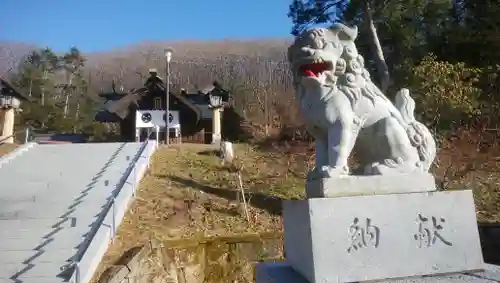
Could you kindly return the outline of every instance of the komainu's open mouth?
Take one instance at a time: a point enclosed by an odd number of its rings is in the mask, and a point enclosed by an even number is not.
[[[299,73],[301,76],[310,77],[314,77],[318,78],[320,74],[326,71],[328,71],[333,70],[333,66],[332,62],[324,61],[326,62],[320,62],[301,65],[299,69]]]

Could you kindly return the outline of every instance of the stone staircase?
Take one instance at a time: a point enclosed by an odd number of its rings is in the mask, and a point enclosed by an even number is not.
[[[54,144],[47,145],[29,144],[0,160],[0,283],[7,282],[43,283],[68,282],[80,283],[89,281],[125,213],[130,201],[135,194],[135,188],[149,163],[149,158],[156,148],[156,144],[150,141],[146,143],[106,143]]]

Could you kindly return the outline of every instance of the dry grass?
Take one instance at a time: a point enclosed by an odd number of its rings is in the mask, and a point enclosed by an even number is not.
[[[245,233],[282,232],[282,223],[280,212],[282,199],[302,198],[304,193],[305,173],[310,169],[312,154],[310,146],[304,145],[292,145],[276,147],[272,150],[257,149],[248,145],[238,145],[234,147],[238,158],[236,163],[243,166],[243,180],[250,206],[250,223],[247,222],[240,203],[237,199],[237,185],[235,175],[226,167],[221,165],[220,160],[207,146],[185,144],[168,149],[163,147],[154,155],[149,172],[142,181],[137,197],[125,217],[120,227],[115,241],[111,246],[97,274],[114,262],[126,251],[146,243],[151,239],[165,240],[178,239],[189,239],[213,236],[227,236]],[[500,221],[500,159],[490,150],[483,152],[473,149],[467,149],[466,145],[475,146],[462,138],[463,145],[458,141],[443,146],[433,173],[446,189],[470,188],[474,190],[479,221]]]
[[[442,144],[439,153],[433,173],[441,183],[441,187],[447,190],[462,189],[472,189],[474,193],[478,221],[483,222],[500,222],[500,141],[498,134],[489,135],[484,132],[478,132],[474,131],[468,132],[457,132],[456,136]]]
[[[97,274],[114,262],[126,251],[134,247],[143,245],[151,239],[160,240],[217,236],[226,236],[244,233],[279,232],[283,229],[280,214],[282,199],[303,197],[304,176],[295,172],[304,172],[306,168],[301,168],[305,162],[294,162],[297,156],[291,158],[282,154],[270,154],[259,152],[247,145],[236,145],[235,150],[239,163],[243,165],[243,181],[249,203],[250,223],[248,223],[237,199],[237,186],[235,175],[226,167],[221,165],[220,160],[209,147],[202,145],[193,145],[186,144],[170,148],[161,148],[153,157],[152,164],[149,171],[142,181],[136,199],[127,213],[118,231],[117,237],[109,249]]]
[[[0,157],[5,155],[11,152],[16,149],[16,148],[20,146],[17,144],[0,144]]]

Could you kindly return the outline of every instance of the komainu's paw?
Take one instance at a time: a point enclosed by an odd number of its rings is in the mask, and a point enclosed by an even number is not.
[[[321,169],[321,171],[324,179],[325,178],[329,178],[336,177],[349,174],[349,170],[348,166],[339,167],[323,166]]]

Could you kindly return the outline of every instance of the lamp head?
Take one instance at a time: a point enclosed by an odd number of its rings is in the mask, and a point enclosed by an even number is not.
[[[167,48],[166,50],[165,48],[165,57],[168,63],[169,61],[170,63],[172,56],[172,55],[174,52],[175,51],[171,48]]]

